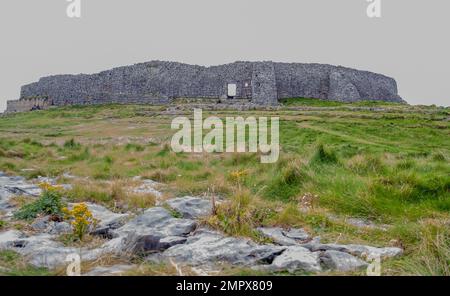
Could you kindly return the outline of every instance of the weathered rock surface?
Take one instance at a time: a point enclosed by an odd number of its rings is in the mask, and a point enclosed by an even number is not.
[[[105,267],[101,266],[96,267],[92,270],[87,273],[83,274],[83,276],[121,276],[125,274],[127,272],[136,267],[133,265],[125,265],[121,264],[123,265],[117,265],[109,266]]]
[[[275,258],[270,266],[267,268],[272,271],[284,271],[286,270],[290,272],[302,271],[309,272],[319,272],[322,270],[318,253],[314,253],[305,248],[298,246],[290,246],[280,255]]]
[[[93,216],[98,222],[95,229],[92,230],[92,234],[107,236],[109,235],[110,231],[118,228],[125,224],[126,220],[129,218],[129,214],[123,214],[115,213],[109,210],[103,206],[87,202],[86,205],[93,215]],[[77,205],[74,202],[68,205],[69,208],[73,208],[74,205]]]
[[[130,253],[146,253],[154,251],[161,251],[177,243],[183,243],[186,239],[182,239],[196,229],[197,224],[194,220],[174,218],[167,209],[159,207],[148,209],[142,214],[133,219],[121,227],[111,232],[115,238],[112,242],[107,243],[106,248],[111,249],[115,249],[115,252]]]
[[[161,184],[152,180],[144,179],[146,180],[142,180],[142,184],[139,186],[133,189],[134,194],[135,193],[142,194],[150,194],[154,195],[157,199],[162,197],[162,193],[157,189]],[[141,178],[139,177],[135,180],[140,180]]]
[[[338,72],[332,72],[330,75],[329,91],[328,98],[329,100],[340,101],[347,101],[352,102],[360,100],[361,97],[355,85],[346,77],[342,73]]]
[[[248,266],[269,263],[286,248],[272,245],[259,245],[247,239],[231,237],[227,237],[220,233],[206,230],[202,230],[187,239],[186,243],[174,246],[165,251],[163,255],[171,258],[178,263],[188,263],[194,265],[205,265],[218,264],[222,263],[244,265]]]
[[[369,246],[360,245],[352,244],[347,245],[337,244],[314,244],[316,243],[308,244],[309,243],[301,245],[313,252],[333,250],[334,251],[344,252],[350,254],[363,258],[367,258],[371,256],[379,256],[382,258],[389,258],[398,256],[402,254],[403,250],[399,248],[393,247],[389,247],[381,248]]]
[[[42,191],[38,186],[30,183],[26,182],[25,178],[21,177],[13,176],[8,176],[3,173],[0,177],[0,198],[3,200],[8,198],[8,194],[16,195],[20,195],[33,196],[35,197],[40,195]]]
[[[191,219],[196,219],[208,216],[212,214],[212,206],[211,201],[197,197],[186,196],[188,197],[177,198],[171,199],[166,202],[172,209],[181,214],[184,218]]]
[[[368,265],[366,262],[347,253],[332,250],[328,250],[323,253],[320,258],[323,263],[327,268],[344,272],[361,270],[367,267]]]
[[[34,231],[42,233],[46,233],[54,235],[58,235],[70,233],[72,230],[72,228],[70,224],[66,222],[61,222],[51,221],[49,216],[45,216],[47,217],[42,217],[35,219],[35,221],[30,225],[31,227]]]
[[[279,245],[286,246],[298,245],[300,243],[310,240],[310,235],[302,229],[295,229],[285,230],[281,228],[276,227],[272,228],[266,228],[262,227],[257,229],[262,235],[270,239],[275,243]]]
[[[102,235],[109,240],[100,247],[92,249],[67,247],[57,240],[58,236],[71,230],[71,226],[66,222],[51,221],[50,217],[38,217],[30,226],[33,231],[30,234],[15,230],[0,231],[0,250],[12,250],[24,256],[29,263],[35,266],[53,268],[67,264],[66,259],[68,255],[79,254],[83,261],[95,260],[104,255],[115,254],[127,259],[134,255],[146,255],[149,260],[167,260],[171,263],[187,265],[203,270],[210,270],[218,268],[223,264],[244,266],[271,271],[308,272],[321,272],[323,268],[347,272],[358,270],[368,266],[364,259],[370,260],[378,256],[385,258],[402,255],[402,250],[398,248],[379,248],[361,245],[321,244],[319,238],[311,238],[304,229],[258,228],[261,234],[271,239],[278,245],[266,244],[257,244],[249,239],[232,237],[206,229],[197,229],[197,223],[195,219],[210,214],[211,206],[210,201],[194,197],[186,197],[168,200],[168,205],[183,215],[183,219],[173,217],[170,211],[162,207],[150,208],[133,218],[130,213],[120,214],[114,213],[102,206],[87,202],[88,207],[99,222],[98,226],[93,233]],[[16,209],[8,202],[16,191],[9,188],[22,188],[21,195],[25,191],[30,198],[34,198],[32,194],[35,188],[22,178],[10,177],[0,174],[0,205],[13,211]],[[110,267],[99,267],[91,271],[88,275],[117,275],[129,269],[131,265],[119,265]]]

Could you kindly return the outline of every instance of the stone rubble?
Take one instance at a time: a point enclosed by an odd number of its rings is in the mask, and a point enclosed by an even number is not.
[[[177,198],[171,199],[166,202],[170,208],[181,214],[184,218],[191,219],[197,219],[208,216],[212,214],[212,205],[211,201],[197,197],[185,196],[187,197]]]
[[[275,243],[279,245],[287,246],[291,246],[296,245],[302,242],[310,241],[310,235],[302,229],[293,229],[286,231],[278,227],[268,228],[261,227],[257,229],[264,237],[271,239]]]

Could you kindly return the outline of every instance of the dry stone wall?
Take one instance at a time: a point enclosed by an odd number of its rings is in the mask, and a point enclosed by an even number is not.
[[[22,86],[20,100],[8,103],[7,112],[28,111],[30,104],[21,102],[33,98],[44,98],[55,106],[115,103],[155,104],[166,104],[177,98],[234,99],[249,99],[254,104],[263,106],[277,105],[280,99],[299,97],[344,101],[377,100],[403,102],[398,94],[395,80],[383,75],[336,66],[317,64],[260,62],[237,62],[224,65],[208,67],[172,62],[153,61],[134,65],[116,68],[96,74],[60,75],[41,78],[38,82]],[[230,83],[236,85],[236,95],[231,98],[227,95]]]

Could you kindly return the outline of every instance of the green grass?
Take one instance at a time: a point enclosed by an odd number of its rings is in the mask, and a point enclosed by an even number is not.
[[[280,116],[280,160],[273,164],[260,164],[260,155],[248,153],[201,154],[173,153],[169,145],[171,137],[170,123],[174,116],[160,114],[161,107],[143,106],[118,106],[114,105],[73,107],[10,115],[0,118],[0,170],[32,178],[38,175],[59,176],[65,172],[90,178],[91,182],[116,181],[127,182],[137,174],[167,184],[167,194],[172,196],[214,194],[225,197],[228,202],[210,224],[229,233],[254,237],[251,228],[262,225],[302,226],[329,241],[364,243],[378,245],[388,245],[393,240],[401,242],[405,247],[406,254],[403,259],[389,263],[389,274],[410,274],[429,253],[437,260],[425,270],[416,270],[421,274],[447,272],[441,266],[446,257],[430,247],[436,244],[446,246],[446,241],[432,236],[424,237],[420,233],[442,233],[450,219],[450,108],[431,106],[411,106],[400,104],[376,102],[363,102],[352,104],[306,99],[291,99],[284,102],[284,106],[275,111],[242,111],[239,116]],[[112,205],[121,197],[99,186],[76,184],[71,193],[71,200],[90,200]],[[363,230],[329,219],[330,214],[340,217],[357,217],[391,225],[388,231]],[[314,210],[308,213],[298,211],[299,198],[306,194],[315,195]],[[203,116],[213,115],[223,118],[237,115],[234,111],[206,111]],[[232,177],[235,171],[245,172],[237,179]],[[259,207],[246,204],[247,197]],[[235,208],[242,201],[246,207]],[[251,227],[241,227],[242,220]],[[192,116],[190,109],[186,114]]]
[[[47,269],[43,268],[38,268],[27,265],[24,261],[22,257],[18,254],[12,251],[0,251],[0,275],[15,276],[47,276],[52,275]]]

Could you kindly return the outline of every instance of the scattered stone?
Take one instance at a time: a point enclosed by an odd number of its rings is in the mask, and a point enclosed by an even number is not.
[[[25,181],[21,179],[17,180],[9,179],[10,182],[5,182],[4,185],[1,179],[0,182],[0,186],[1,186],[9,192],[15,195],[24,195],[34,197],[39,197],[42,191],[38,186],[31,184],[26,183]],[[1,177],[0,179],[9,178],[7,177]]]
[[[93,216],[100,221],[93,233],[102,235],[110,240],[98,248],[90,250],[66,247],[60,242],[56,241],[57,236],[72,231],[70,223],[54,220],[50,216],[37,218],[30,226],[38,234],[31,236],[16,230],[0,231],[0,250],[12,250],[24,256],[28,262],[34,266],[52,268],[67,264],[66,259],[68,254],[79,254],[84,262],[98,259],[101,255],[114,254],[124,256],[132,254],[146,255],[148,259],[169,262],[173,264],[187,264],[200,270],[208,270],[218,268],[222,263],[253,267],[271,271],[288,271],[321,272],[321,263],[327,268],[344,272],[360,270],[368,265],[362,259],[395,257],[401,255],[404,250],[396,247],[380,248],[362,245],[322,244],[319,237],[311,238],[304,229],[258,228],[262,235],[271,239],[280,246],[269,244],[260,245],[248,239],[225,236],[221,233],[208,230],[196,230],[197,226],[195,219],[209,215],[211,211],[211,202],[205,199],[187,196],[170,200],[166,204],[182,215],[183,219],[173,217],[169,210],[162,207],[151,208],[129,221],[130,214],[116,214],[101,205],[86,203]],[[16,208],[10,201],[11,197],[18,193],[32,197],[41,192],[39,187],[26,182],[23,177],[10,177],[0,171],[0,212],[7,211],[11,214]],[[131,265],[118,265],[109,267],[98,267],[86,275],[117,275],[131,267]],[[142,186],[147,185],[151,187],[137,189],[141,193],[148,193],[157,183],[147,179]],[[360,221],[346,220],[356,224],[368,225]],[[46,180],[55,183],[55,180]],[[75,205],[70,203],[69,208]]]
[[[129,218],[129,214],[121,214],[115,213],[109,210],[103,206],[91,203],[85,203],[88,208],[91,212],[94,218],[98,220],[96,227],[92,230],[91,234],[96,235],[109,236],[110,231],[118,228],[125,224],[126,220]],[[72,209],[77,203],[72,203],[68,205],[68,209]]]
[[[68,184],[58,184],[58,179],[49,177],[38,176],[37,178],[33,180],[33,183],[36,184],[46,183],[51,185],[56,186],[56,185],[61,187],[65,190],[70,190],[72,189],[72,185]]]
[[[196,219],[208,216],[212,214],[212,206],[211,201],[197,197],[185,196],[187,197],[176,198],[168,200],[167,203],[171,208],[181,214],[183,218],[192,219]]]
[[[296,229],[291,229],[288,231],[283,231],[283,234],[287,237],[293,239],[294,239],[297,241],[302,241],[302,242],[306,241],[310,239],[310,235],[304,230],[303,229],[295,228]]]
[[[402,249],[394,247],[390,247],[380,248],[368,246],[352,244],[347,245],[337,244],[319,244],[311,243],[301,245],[313,252],[322,251],[326,251],[331,250],[336,251],[343,252],[357,256],[361,258],[375,257],[379,256],[383,259],[399,256],[403,253]]]
[[[195,266],[208,265],[214,265],[222,263],[251,266],[257,264],[271,263],[275,257],[281,253],[285,248],[272,245],[259,245],[247,239],[231,237],[227,237],[217,232],[207,231],[200,231],[187,239],[186,243],[174,246],[163,252],[164,256],[172,258],[176,263],[188,263]]]
[[[159,186],[161,186],[161,184],[152,180],[151,180],[145,179],[147,180],[143,180],[141,185],[137,187],[132,190],[134,193],[141,194],[150,194],[154,195],[157,199],[162,197],[162,193],[156,189]]]
[[[292,273],[297,271],[314,272],[319,272],[322,270],[321,267],[318,253],[314,253],[305,248],[298,246],[290,246],[280,255],[275,258],[270,266],[266,267],[272,271],[282,271],[286,270]]]
[[[19,240],[22,236],[22,235],[19,231],[13,230],[8,230],[8,231],[1,233],[0,234],[0,250],[2,250],[10,248],[14,241]]]
[[[72,227],[69,223],[65,222],[57,222],[51,221],[49,224],[49,228],[48,233],[54,235],[58,235],[67,234],[72,232]]]
[[[42,217],[35,219],[35,221],[31,224],[31,228],[36,231],[40,232],[44,232],[48,227],[49,223],[49,218],[47,215],[46,217]]]
[[[195,230],[197,224],[194,220],[173,218],[169,211],[161,207],[149,208],[142,214],[112,232],[113,235],[116,239],[105,244],[105,248],[115,252],[136,253],[145,253],[157,250],[165,249],[177,243],[183,243],[185,240],[181,238],[186,236]]]
[[[382,224],[384,225],[378,225],[370,221],[364,220],[365,219],[353,218],[347,218],[345,221],[346,223],[354,226],[360,228],[378,229],[380,230],[387,231],[390,226],[388,225]]]
[[[136,265],[113,265],[115,266],[110,266],[106,267],[100,266],[96,267],[92,270],[85,274],[82,275],[84,276],[121,276],[123,275],[130,270],[136,267],[134,266]]]
[[[272,228],[264,228],[262,227],[257,229],[262,235],[268,238],[273,240],[276,244],[284,246],[289,246],[298,245],[299,243],[304,242],[310,239],[310,236],[302,229],[293,229],[286,231],[281,228],[276,227]]]
[[[343,272],[355,271],[363,269],[369,265],[365,262],[347,253],[331,250],[329,250],[323,253],[320,258],[322,262],[327,268]]]
[[[66,247],[61,243],[54,240],[54,236],[47,234],[42,234],[34,236],[28,236],[18,231],[12,230],[0,234],[0,250],[12,250],[24,256],[31,265],[38,267],[55,268],[66,264],[66,259],[69,254],[79,254],[82,260],[96,260],[102,253],[97,250],[89,250],[76,248]]]

